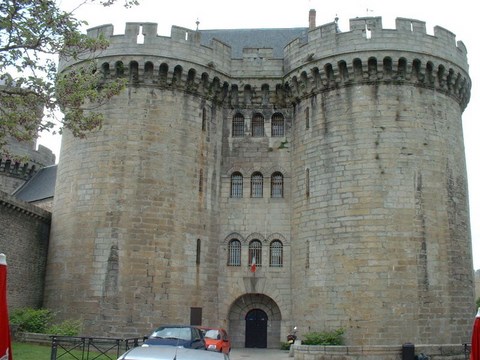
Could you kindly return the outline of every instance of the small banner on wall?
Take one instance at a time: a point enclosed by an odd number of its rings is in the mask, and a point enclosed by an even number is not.
[[[255,273],[256,269],[256,260],[254,256],[252,259],[251,267],[250,268],[251,272]]]

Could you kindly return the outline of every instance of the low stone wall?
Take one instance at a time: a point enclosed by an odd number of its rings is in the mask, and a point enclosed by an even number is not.
[[[294,360],[403,360],[403,347],[401,346],[320,346],[294,345]],[[465,360],[469,358],[465,353],[465,344],[447,344],[445,345],[416,345],[414,348],[414,354],[417,356],[421,354],[425,354],[429,360]],[[411,357],[406,357],[405,360],[415,360]]]
[[[52,342],[51,335],[47,334],[34,333],[26,332],[15,332],[14,334],[12,330],[12,333],[14,341],[24,342],[29,343],[41,345],[51,345]]]

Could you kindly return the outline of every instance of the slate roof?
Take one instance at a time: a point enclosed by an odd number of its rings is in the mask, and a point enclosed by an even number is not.
[[[274,58],[283,59],[283,49],[288,43],[297,38],[305,38],[309,28],[281,28],[275,29],[271,28],[269,29],[232,29],[210,30],[199,30],[201,34],[201,44],[208,46],[214,38],[228,45],[232,48],[232,59],[242,59],[242,50],[245,48],[273,48]]]
[[[57,170],[57,165],[52,165],[41,169],[28,181],[16,190],[14,192],[12,195],[18,199],[22,200],[26,202],[33,202],[50,198],[53,198],[54,194],[56,180]]]

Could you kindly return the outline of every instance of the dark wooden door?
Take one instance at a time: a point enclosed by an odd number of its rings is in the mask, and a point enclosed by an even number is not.
[[[259,309],[253,309],[247,313],[245,318],[246,322],[245,341],[245,348],[267,348],[267,325],[268,319],[267,314],[263,311]]]

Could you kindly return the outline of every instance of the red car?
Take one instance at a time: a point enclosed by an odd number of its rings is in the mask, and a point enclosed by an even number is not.
[[[231,345],[230,340],[227,333],[225,329],[219,328],[211,328],[203,327],[199,329],[203,332],[205,342],[207,349],[213,351],[222,352],[229,355],[231,349]]]

